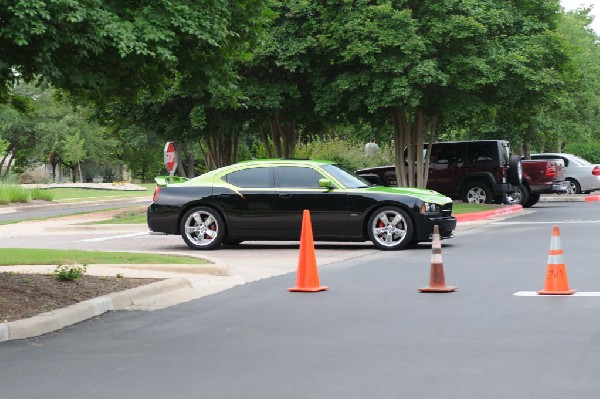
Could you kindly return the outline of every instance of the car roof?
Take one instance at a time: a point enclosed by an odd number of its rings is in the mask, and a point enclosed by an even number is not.
[[[294,165],[299,164],[303,165],[310,164],[315,165],[334,164],[334,161],[322,160],[305,159],[285,158],[275,158],[271,159],[256,159],[237,162],[239,163],[237,164],[250,165],[281,164],[286,165]]]

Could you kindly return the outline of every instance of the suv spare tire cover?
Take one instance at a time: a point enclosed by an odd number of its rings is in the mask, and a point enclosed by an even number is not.
[[[520,156],[516,155],[510,155],[509,160],[508,181],[511,185],[518,186],[522,183],[522,164]]]

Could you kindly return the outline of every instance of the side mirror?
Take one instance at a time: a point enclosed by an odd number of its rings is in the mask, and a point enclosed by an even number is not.
[[[322,178],[320,179],[319,180],[319,187],[322,187],[328,189],[332,189],[335,187],[329,179]]]

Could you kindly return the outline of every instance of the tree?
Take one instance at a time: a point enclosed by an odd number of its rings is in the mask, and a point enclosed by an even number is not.
[[[558,10],[557,1],[532,0],[515,2],[442,0],[438,1],[373,1],[360,0],[334,4],[311,1],[293,4],[289,12],[294,18],[304,21],[299,42],[310,46],[310,52],[316,54],[312,84],[317,111],[324,115],[344,114],[352,120],[369,119],[377,123],[386,119],[393,123],[398,184],[425,187],[428,168],[428,155],[423,155],[424,143],[435,139],[436,125],[443,120],[458,121],[484,109],[484,105],[501,101],[533,104],[549,87],[560,84],[559,72],[564,58],[556,37],[552,32]],[[404,152],[407,147],[406,165]]]
[[[245,57],[266,16],[265,0],[236,1],[238,0],[192,2],[188,0],[174,0],[167,2],[142,1],[138,2],[69,0],[45,1],[26,1],[0,0],[0,47],[3,51],[0,66],[0,84],[5,95],[17,78],[29,81],[41,75],[58,87],[97,102],[112,98],[133,98],[140,91],[157,92],[178,73],[185,77],[189,85],[198,90],[211,84],[226,87],[235,77],[231,67],[231,60]]]
[[[80,136],[79,132],[74,132],[74,134],[68,136],[64,139],[62,143],[63,147],[63,162],[67,165],[73,165],[71,170],[74,170],[76,164],[77,168],[80,182],[84,182],[82,173],[81,168],[81,162],[85,159],[86,155],[85,146],[85,142]],[[73,180],[75,183],[75,173],[73,173]]]

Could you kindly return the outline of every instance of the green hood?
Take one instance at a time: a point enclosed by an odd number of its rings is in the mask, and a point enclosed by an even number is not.
[[[433,190],[410,187],[391,187],[377,186],[375,187],[370,187],[365,189],[365,191],[374,192],[379,192],[384,193],[405,195],[417,198],[421,200],[429,203],[433,203],[441,205],[453,202],[450,198],[443,195]]]

